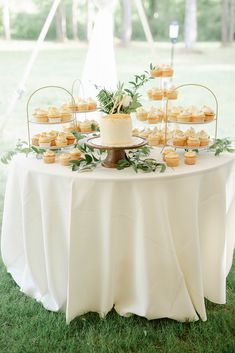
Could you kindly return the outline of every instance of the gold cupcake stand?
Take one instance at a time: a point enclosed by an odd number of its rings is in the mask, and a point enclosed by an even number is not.
[[[69,123],[73,123],[75,130],[77,125],[76,122],[76,117],[73,111],[72,114],[72,119],[58,122],[39,122],[32,120],[32,114],[30,114],[30,104],[32,100],[33,97],[37,94],[42,91],[49,90],[59,90],[66,94],[67,96],[67,100],[69,96],[69,99],[73,102],[71,103],[75,104],[75,101],[73,95],[66,89],[60,86],[55,86],[49,85],[51,86],[47,86],[41,87],[34,91],[30,96],[27,102],[26,108],[27,114],[27,120],[28,140],[28,144],[30,148],[31,144],[33,146],[31,143],[31,124],[46,125],[46,126],[57,125],[65,124]],[[69,148],[70,148],[75,144],[67,144],[69,145],[58,147],[60,146],[50,146],[49,149],[54,150],[59,150]],[[34,146],[37,147],[39,146]]]
[[[206,86],[199,84],[189,83],[187,84],[183,84],[178,86],[173,90],[175,91],[179,90],[184,87],[198,87],[202,88],[206,90],[211,94],[214,99],[215,105],[215,113],[214,117],[210,121],[198,122],[188,122],[172,121],[168,119],[168,107],[170,99],[166,97],[165,97],[161,100],[150,100],[153,102],[162,102],[162,107],[164,114],[165,117],[164,122],[160,121],[155,124],[152,125],[155,125],[164,124],[165,134],[165,143],[160,145],[155,146],[153,147],[158,147],[162,149],[162,150],[166,147],[171,147],[179,149],[191,149],[195,147],[190,147],[186,145],[182,146],[180,146],[174,145],[172,140],[167,139],[167,135],[168,127],[169,124],[182,125],[188,125],[192,126],[197,125],[205,125],[209,124],[214,123],[214,135],[209,142],[210,143],[206,146],[200,146],[195,148],[199,150],[204,150],[208,148],[209,145],[213,144],[217,137],[218,123],[218,100],[216,96],[212,90]],[[161,85],[162,87],[162,82]]]
[[[217,137],[218,123],[218,100],[216,96],[213,91],[206,86],[199,84],[190,83],[186,84],[183,84],[176,87],[175,90],[178,90],[184,87],[198,87],[202,88],[206,90],[211,94],[214,99],[215,105],[215,114],[212,120],[201,122],[187,122],[169,121],[168,118],[168,107],[169,99],[166,99],[165,112],[165,138],[166,144],[163,146],[169,146],[182,149],[189,148],[191,147],[186,146],[175,146],[172,141],[167,140],[167,136],[168,124],[172,124],[173,123],[179,125],[201,125],[206,125],[212,123],[216,124],[215,125],[214,132],[214,137],[209,141],[209,145],[213,144]],[[207,146],[201,146],[195,148],[202,150],[208,148],[208,144]]]

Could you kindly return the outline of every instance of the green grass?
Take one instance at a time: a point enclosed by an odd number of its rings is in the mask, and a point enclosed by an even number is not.
[[[118,315],[113,311],[101,320],[97,314],[88,314],[77,318],[69,325],[65,325],[65,317],[63,313],[53,313],[46,310],[37,302],[21,293],[1,262],[0,264],[0,353],[42,353],[46,352],[55,353],[63,352],[96,353],[151,353],[155,352],[168,353],[234,353],[235,346],[235,263],[229,275],[227,283],[227,305],[218,305],[206,302],[208,318],[208,322],[181,323],[166,319],[149,321],[143,318],[133,316],[127,319]],[[235,140],[235,107],[234,102],[235,80],[235,47],[222,49],[216,44],[200,44],[197,52],[186,53],[179,44],[176,49],[175,80],[179,84],[187,82],[201,83],[209,86],[214,90],[219,99],[220,112],[219,119],[219,136],[230,136]],[[66,50],[61,47],[47,45],[45,50],[40,53],[27,84],[27,92],[17,106],[9,120],[4,134],[1,139],[1,150],[13,146],[18,136],[25,137],[26,133],[26,123],[25,106],[29,93],[42,85],[55,84],[70,88],[73,80],[81,75],[82,65],[85,59],[86,49],[85,45],[66,45]],[[4,112],[11,99],[11,95],[22,75],[22,69],[26,63],[30,54],[29,46],[18,44],[17,51],[10,46],[0,51],[0,115]],[[156,46],[156,56],[153,60],[147,45],[138,43],[132,45],[128,50],[117,46],[116,50],[118,71],[120,80],[128,80],[132,74],[140,73],[148,66],[150,61],[155,61],[165,62],[169,60],[169,46],[162,44]],[[6,170],[0,167],[0,218],[2,213],[3,198],[6,176]],[[200,99],[197,92],[184,92],[187,101]],[[37,103],[42,104],[44,100],[40,98]]]
[[[120,317],[114,310],[108,314],[105,319],[100,319],[99,314],[92,313],[79,317],[72,321],[70,325],[66,325],[64,314],[50,312],[46,310],[37,302],[21,293],[9,274],[6,273],[5,269],[1,263],[0,270],[0,351],[4,353],[45,353],[50,352],[57,353],[61,352],[72,353],[152,353],[156,352],[167,353],[233,353],[235,341],[235,267],[231,272],[228,278],[227,289],[227,305],[218,305],[207,302],[208,322],[181,323],[171,320],[165,319],[149,321],[143,318],[134,316],[128,318]]]

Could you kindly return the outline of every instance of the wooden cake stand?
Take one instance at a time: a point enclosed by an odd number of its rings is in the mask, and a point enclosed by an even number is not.
[[[98,137],[93,137],[88,139],[86,142],[87,146],[92,148],[102,150],[107,150],[107,155],[106,159],[102,162],[102,165],[107,168],[116,168],[119,160],[127,159],[126,155],[125,150],[132,149],[137,149],[147,144],[147,140],[141,137],[133,137],[133,143],[132,145],[120,146],[108,146],[102,145],[100,140],[100,136],[96,136]]]

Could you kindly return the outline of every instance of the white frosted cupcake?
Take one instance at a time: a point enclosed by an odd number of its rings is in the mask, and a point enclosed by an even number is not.
[[[60,133],[59,133],[55,141],[57,147],[64,147],[68,145],[67,134],[62,132]]]
[[[81,158],[81,154],[80,150],[76,148],[76,149],[71,150],[70,153],[71,160],[79,160]]]
[[[179,154],[178,154],[175,152],[170,152],[165,155],[165,160],[168,167],[175,167],[179,166],[179,163],[180,159]]]
[[[49,123],[57,123],[61,122],[61,118],[59,110],[55,107],[50,107],[48,110],[48,119]]]
[[[196,164],[197,155],[196,154],[194,151],[189,151],[185,153],[184,156],[184,163],[188,165],[192,165]]]
[[[55,153],[52,151],[49,150],[43,153],[43,159],[44,163],[49,164],[55,163]]]
[[[39,140],[39,147],[44,148],[49,148],[51,145],[51,137],[47,135],[40,135]]]
[[[202,108],[202,110],[205,115],[205,121],[212,121],[214,119],[215,115],[214,111],[209,107],[204,105]]]
[[[71,155],[67,153],[62,153],[59,158],[60,158],[60,164],[63,166],[68,166],[71,159]]]
[[[148,112],[142,107],[140,107],[136,109],[136,116],[138,120],[142,121],[146,121],[147,119]]]

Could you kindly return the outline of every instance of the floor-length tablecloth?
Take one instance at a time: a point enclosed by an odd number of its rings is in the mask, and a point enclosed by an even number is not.
[[[23,292],[41,302],[45,308],[55,311],[64,310],[68,322],[78,315],[91,311],[104,315],[114,307],[119,314],[126,315],[133,313],[151,319],[166,317],[182,321],[202,319],[206,320],[204,297],[216,303],[226,303],[226,276],[231,266],[235,235],[235,170],[234,155],[217,156],[201,154],[197,166],[188,166],[182,165],[174,170],[170,168],[163,174],[136,174],[130,168],[123,171],[111,170],[100,167],[90,173],[78,173],[58,164],[46,165],[40,160],[18,156],[11,163],[7,184],[4,209],[1,248],[3,260],[7,268]]]

